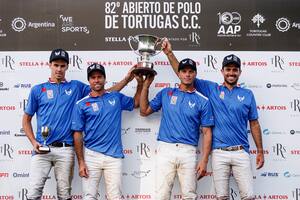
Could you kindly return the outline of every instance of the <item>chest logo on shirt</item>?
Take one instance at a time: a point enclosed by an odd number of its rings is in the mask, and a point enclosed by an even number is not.
[[[53,90],[47,90],[47,98],[50,99],[54,98]]]
[[[176,105],[177,101],[177,96],[173,96],[172,95],[170,104]]]
[[[195,106],[195,103],[193,103],[189,101],[188,104],[189,102],[189,107],[192,108],[196,107]]]
[[[68,89],[70,90],[65,90],[65,93],[70,96],[72,92],[72,89]]]
[[[225,95],[224,91],[221,91],[219,97],[224,100]]]
[[[92,108],[94,112],[98,111],[99,109],[99,108],[97,103],[92,103],[91,106],[92,104]]]
[[[109,104],[112,106],[116,105],[115,104],[115,99],[111,100],[108,100]]]
[[[237,99],[241,102],[246,98],[243,96],[239,96],[238,94]]]

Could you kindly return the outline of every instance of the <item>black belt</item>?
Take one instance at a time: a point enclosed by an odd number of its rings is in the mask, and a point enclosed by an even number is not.
[[[236,151],[244,149],[242,145],[236,145],[238,146],[233,146],[218,148],[219,149],[225,151]]]
[[[64,142],[54,142],[48,146],[59,147],[69,147],[74,146],[69,144],[68,144]]]

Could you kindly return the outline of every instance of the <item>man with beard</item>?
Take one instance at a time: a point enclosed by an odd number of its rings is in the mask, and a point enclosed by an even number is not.
[[[158,144],[156,159],[156,171],[155,200],[169,200],[171,195],[172,188],[176,174],[178,175],[183,200],[194,200],[197,198],[196,189],[196,173],[199,179],[205,176],[207,167],[208,159],[211,148],[211,128],[214,124],[212,109],[209,100],[204,96],[195,90],[194,83],[197,73],[196,63],[192,60],[188,58],[183,60],[179,63],[178,72],[178,76],[181,82],[179,88],[166,88],[160,91],[150,103],[148,97],[149,88],[154,78],[153,76],[148,76],[144,82],[141,95],[140,110],[142,116],[147,116],[162,109],[162,114],[158,137],[157,136]],[[196,152],[198,144],[200,132],[200,126],[202,127],[203,139],[202,143],[203,151],[201,160],[197,163],[197,156]]]
[[[229,199],[229,178],[232,171],[234,177],[237,183],[240,193],[241,199],[254,199],[253,184],[253,177],[251,167],[249,152],[249,144],[248,140],[247,123],[249,122],[252,135],[257,148],[256,163],[256,168],[259,169],[264,166],[264,158],[261,132],[255,100],[253,93],[249,89],[245,89],[238,86],[238,80],[241,74],[241,60],[235,55],[232,54],[224,57],[221,71],[224,78],[224,83],[220,85],[210,81],[199,79],[195,80],[195,89],[208,97],[211,102],[215,119],[215,126],[213,127],[212,148],[212,161],[213,179],[218,200],[225,200]],[[174,70],[177,74],[178,62],[172,51],[170,42],[166,38],[162,45],[163,51],[167,56]]]
[[[121,138],[121,115],[123,110],[131,111],[135,108],[139,106],[139,101],[142,84],[142,79],[136,77],[138,82],[136,94],[134,98],[126,96],[118,92],[107,92],[104,88],[106,80],[105,68],[101,65],[94,63],[87,68],[87,77],[90,84],[91,90],[90,94],[77,102],[75,106],[72,118],[72,129],[74,132],[74,144],[79,166],[79,174],[82,179],[83,200],[98,199],[98,192],[99,184],[102,174],[104,175],[107,197],[108,200],[119,200],[121,197],[121,181],[123,150]],[[84,149],[83,147],[84,140]]]

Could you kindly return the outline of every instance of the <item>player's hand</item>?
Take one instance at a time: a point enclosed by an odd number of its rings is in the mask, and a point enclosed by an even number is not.
[[[134,77],[136,80],[139,86],[142,86],[144,82],[144,80],[143,75],[139,74],[135,74]]]
[[[79,164],[79,176],[81,177],[88,178],[89,176],[88,169],[85,163],[86,162],[83,162]]]
[[[172,48],[171,44],[167,38],[163,38],[163,41],[161,47],[162,45],[162,51],[167,55],[171,53],[172,53]]]
[[[259,152],[258,154],[257,152],[256,161],[256,169],[259,169],[263,167],[264,163],[264,156],[263,152]]]
[[[135,76],[134,77],[133,70],[137,68],[137,64],[134,64],[136,65],[132,66],[125,77],[125,81],[126,79],[128,82],[132,81]]]
[[[154,75],[148,74],[148,76],[147,74],[144,82],[144,86],[149,87],[150,87],[150,86],[154,79]]]
[[[197,175],[197,180],[198,180],[205,176],[207,171],[206,172],[207,168],[207,163],[202,160],[200,161],[199,161],[196,169]]]
[[[44,152],[39,151],[39,148],[42,146],[39,142],[35,141],[33,144],[34,151],[38,154],[42,154],[46,152]]]

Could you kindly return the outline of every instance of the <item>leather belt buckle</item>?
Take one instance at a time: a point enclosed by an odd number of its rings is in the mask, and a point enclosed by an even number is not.
[[[226,151],[236,151],[244,149],[243,148],[243,146],[241,145],[237,145],[239,146],[232,146],[221,148],[219,149]]]
[[[55,147],[69,147],[73,146],[64,142],[52,142],[54,143],[50,144],[50,146]]]
[[[236,148],[231,146],[229,147],[227,147],[226,150],[228,151],[232,151]]]

